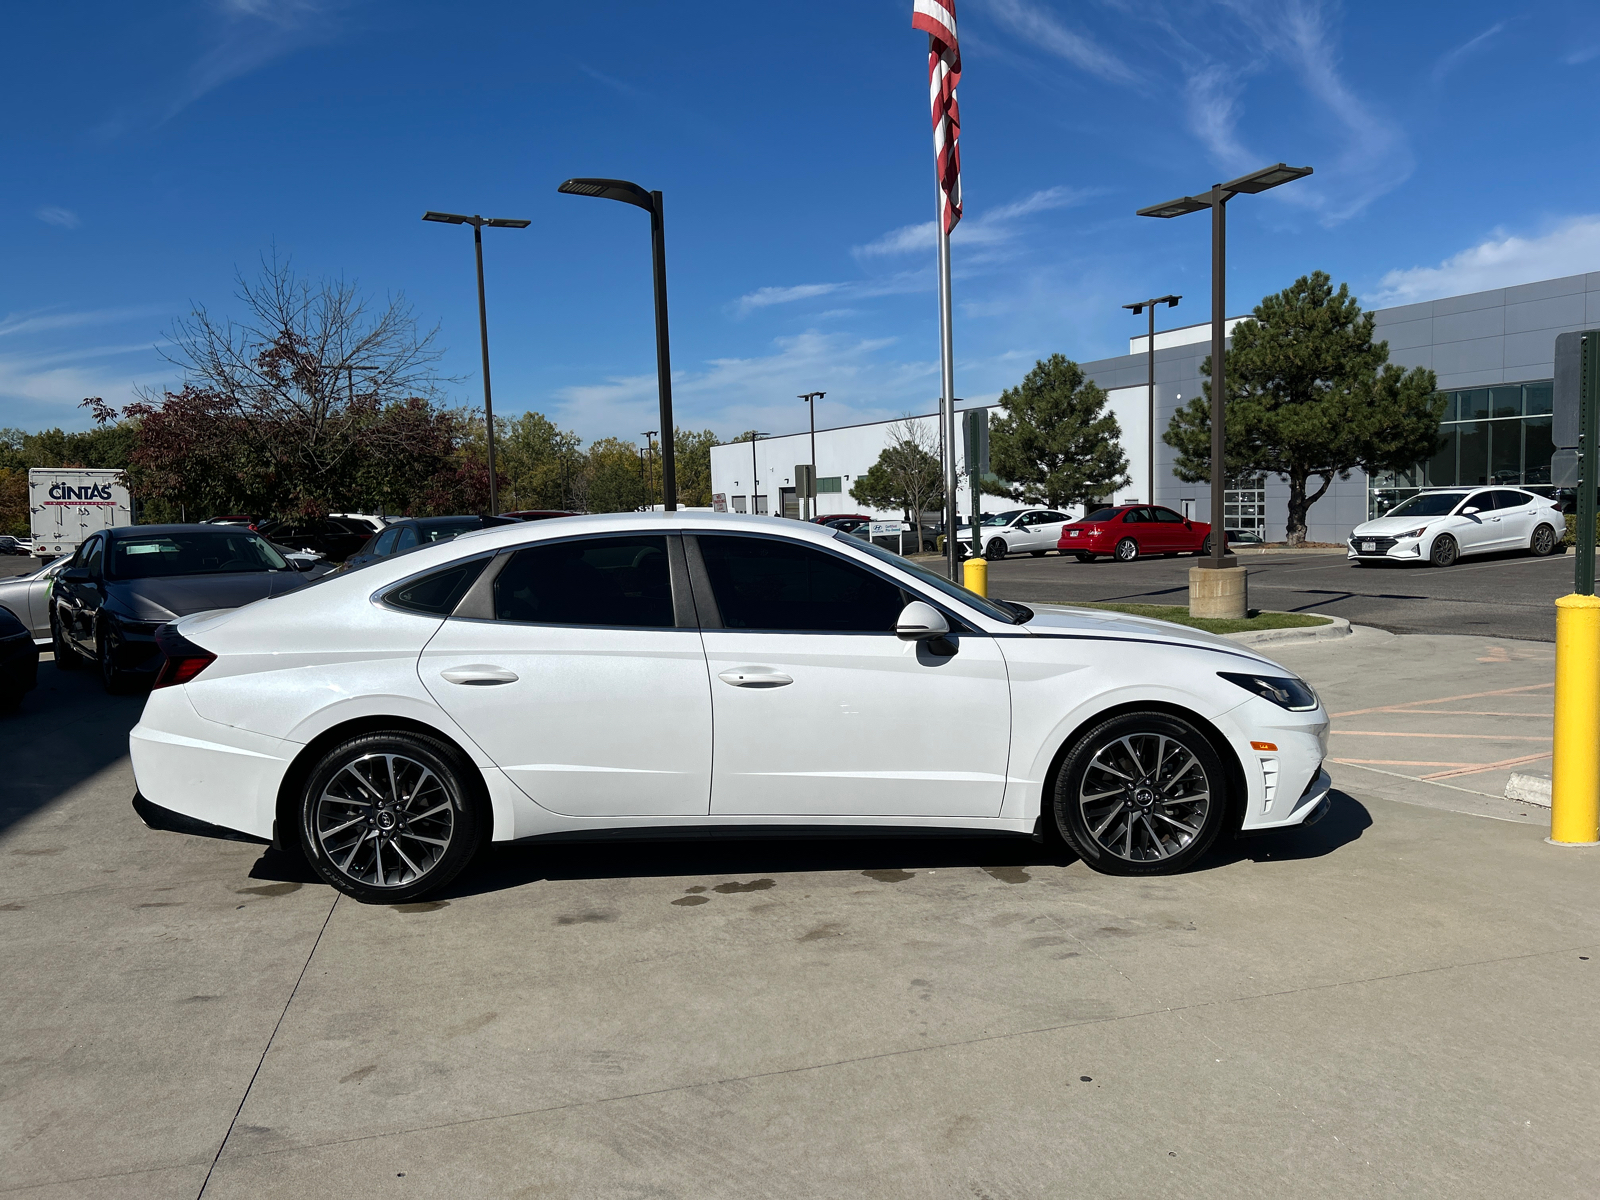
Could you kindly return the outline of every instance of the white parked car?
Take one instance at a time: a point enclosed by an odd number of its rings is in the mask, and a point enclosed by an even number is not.
[[[53,560],[27,575],[0,580],[0,607],[8,610],[28,627],[35,642],[45,644],[52,640],[49,612],[49,598],[52,585],[56,577],[69,561],[71,556],[64,556]]]
[[[799,831],[819,827],[975,829],[1062,839],[1097,870],[1138,876],[1190,866],[1220,834],[1301,825],[1326,811],[1330,782],[1322,767],[1329,719],[1314,693],[1288,670],[1233,642],[1183,627],[1104,611],[990,602],[894,554],[817,525],[759,517],[677,512],[592,516],[484,529],[233,611],[187,617],[162,629],[166,660],[130,742],[140,813],[150,824],[297,844],[328,883],[366,902],[409,899],[447,884],[483,842],[726,826]]]
[[[1524,549],[1536,556],[1548,556],[1558,547],[1565,531],[1564,517],[1555,501],[1512,487],[1438,489],[1413,495],[1383,517],[1357,526],[1350,536],[1347,558],[1356,565],[1371,561],[1425,562],[1437,567],[1448,567],[1464,555]]]
[[[984,558],[992,560],[1002,559],[1012,553],[1025,552],[1041,558],[1047,551],[1056,550],[1064,526],[1074,519],[1060,511],[1041,508],[1026,508],[984,516],[980,522]],[[971,537],[970,521],[957,528],[965,547],[964,553],[970,553]]]

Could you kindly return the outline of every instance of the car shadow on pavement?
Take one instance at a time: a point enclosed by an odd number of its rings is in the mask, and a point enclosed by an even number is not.
[[[1313,826],[1300,826],[1237,837],[1220,843],[1196,868],[1218,867],[1242,860],[1258,862],[1295,860],[1323,857],[1358,839],[1373,823],[1370,813],[1361,802],[1335,788],[1330,793],[1330,808],[1326,815]]]

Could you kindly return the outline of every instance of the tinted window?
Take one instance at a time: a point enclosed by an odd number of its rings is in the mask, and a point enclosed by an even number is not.
[[[1123,523],[1127,524],[1148,522],[1148,518],[1146,510],[1140,509],[1129,509],[1124,514],[1123,519]]]
[[[981,524],[986,527],[1001,527],[1010,525],[1020,514],[1021,510],[1014,510],[984,517]]]
[[[518,550],[494,580],[495,613],[500,620],[545,624],[670,628],[675,625],[665,536],[628,536],[567,541]]]
[[[1174,523],[1183,523],[1184,519],[1181,515],[1169,509],[1157,507],[1153,511],[1157,522]]]
[[[1119,510],[1112,508],[1102,508],[1089,513],[1082,519],[1086,522],[1109,522],[1116,519]]]
[[[704,535],[698,540],[724,626],[731,629],[820,632],[892,632],[907,599],[898,586],[833,554],[799,544],[772,539]]]
[[[1491,493],[1495,509],[1512,509],[1521,508],[1532,502],[1532,498],[1520,492],[1508,490],[1497,490]]]
[[[392,528],[386,530],[377,536],[368,552],[378,556],[386,556],[392,553],[400,532],[400,528]]]
[[[83,564],[93,577],[99,577],[103,564],[103,539],[97,537],[91,540],[85,547],[87,553],[83,560]]]
[[[400,528],[397,539],[393,549],[393,553],[401,553],[416,548],[419,542],[416,526],[407,525]]]
[[[1068,520],[1066,514],[1053,511],[1042,514],[1041,520],[1047,523],[1064,522]]]
[[[1491,492],[1479,492],[1468,497],[1462,507],[1463,512],[1468,508],[1476,508],[1480,513],[1491,511],[1494,506]]]
[[[389,604],[405,610],[446,617],[452,612],[487,564],[488,558],[479,560],[457,564],[391,590],[384,597]]]
[[[207,574],[238,573],[288,569],[287,561],[260,536],[243,528],[223,526],[210,530],[119,537],[112,543],[108,578],[123,580]]]

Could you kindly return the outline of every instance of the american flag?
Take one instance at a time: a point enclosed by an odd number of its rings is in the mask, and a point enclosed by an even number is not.
[[[956,90],[962,73],[953,0],[914,0],[913,27],[929,34],[929,75],[930,99],[939,184],[943,197],[942,214],[945,234],[951,232],[962,217],[959,144],[960,122]]]

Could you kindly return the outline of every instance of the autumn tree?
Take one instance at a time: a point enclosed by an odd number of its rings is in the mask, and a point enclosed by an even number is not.
[[[1357,467],[1370,473],[1409,469],[1436,452],[1445,398],[1435,395],[1435,372],[1422,368],[1404,369],[1388,362],[1388,343],[1373,340],[1374,316],[1363,312],[1345,283],[1335,293],[1329,275],[1319,270],[1257,304],[1252,318],[1234,327],[1226,360],[1226,469],[1229,476],[1263,473],[1281,476],[1289,485],[1286,539],[1291,546],[1305,542],[1308,509],[1324,495],[1335,478],[1344,479]],[[1174,414],[1163,440],[1177,451],[1176,474],[1188,482],[1208,482],[1211,470],[1210,357],[1201,364],[1204,393]]]
[[[1059,508],[1100,501],[1129,482],[1119,423],[1107,409],[1106,392],[1084,375],[1079,365],[1056,353],[1047,360],[1039,360],[1018,386],[1004,391],[997,402],[1006,415],[990,418],[990,472],[999,478],[983,480],[982,491],[1021,503]]]

